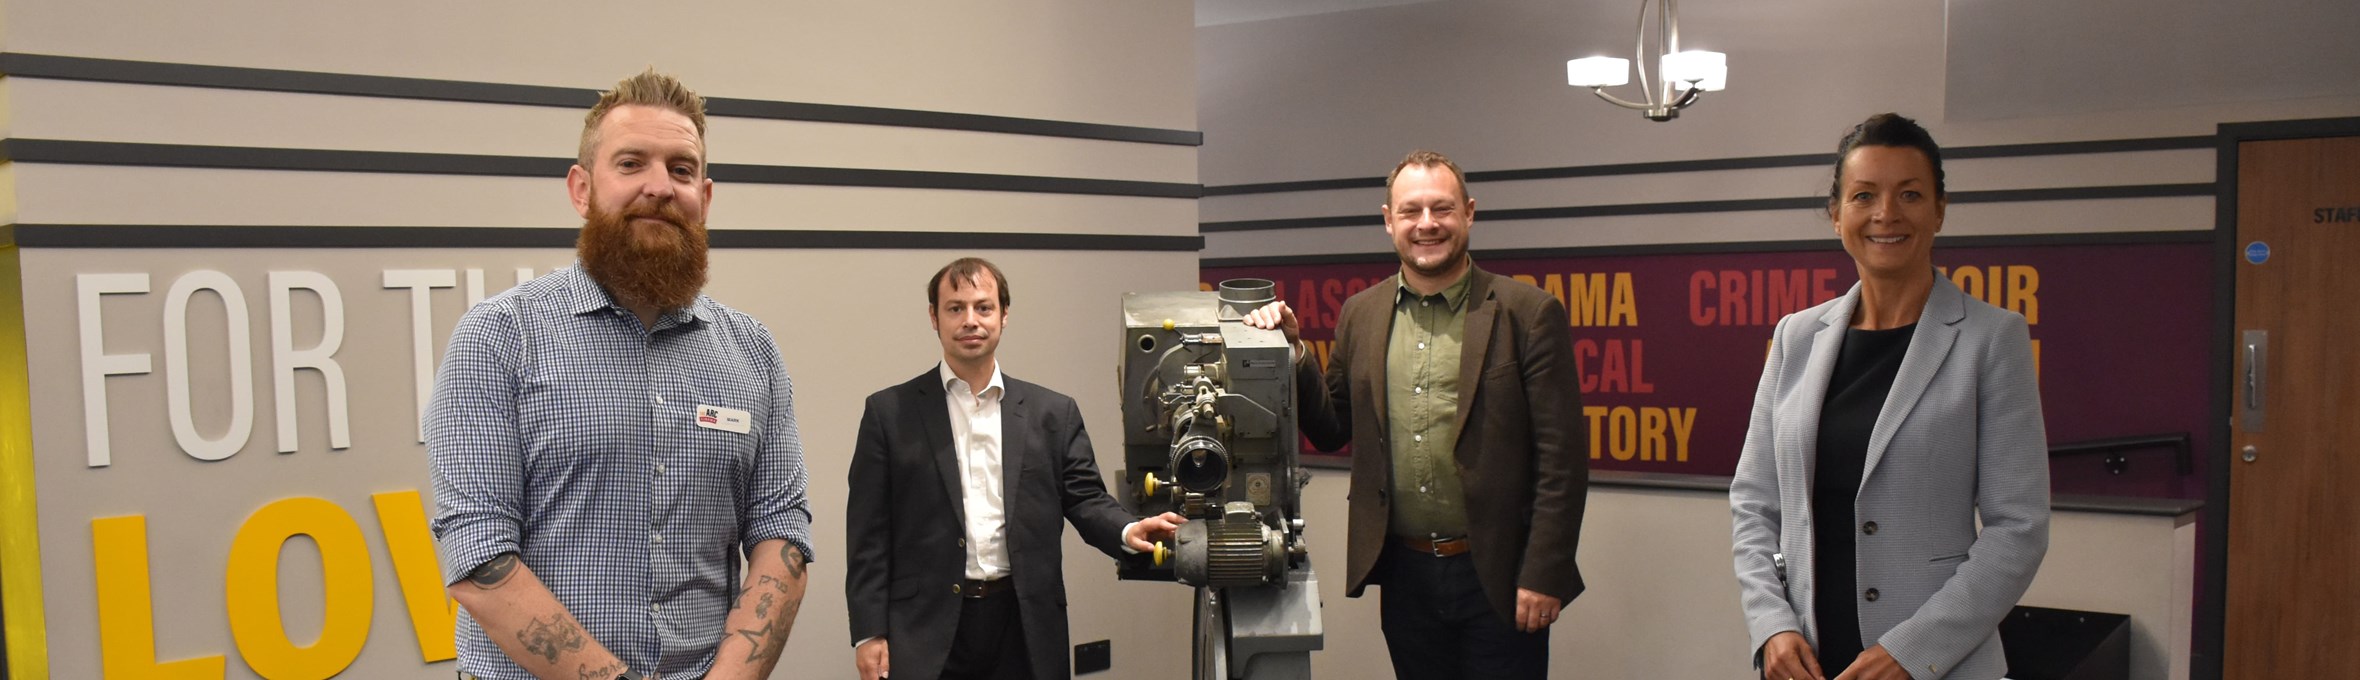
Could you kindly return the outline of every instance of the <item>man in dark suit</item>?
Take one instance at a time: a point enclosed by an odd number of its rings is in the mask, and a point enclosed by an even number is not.
[[[1406,157],[1389,176],[1384,221],[1402,265],[1396,276],[1352,296],[1339,311],[1334,347],[1323,377],[1317,360],[1298,348],[1299,421],[1306,436],[1323,451],[1353,444],[1346,593],[1357,598],[1369,584],[1383,586],[1382,625],[1399,678],[1542,678],[1547,674],[1548,627],[1584,586],[1575,559],[1587,487],[1586,436],[1566,309],[1555,297],[1531,285],[1475,268],[1466,249],[1475,211],[1459,169],[1442,155],[1420,150]],[[1298,339],[1298,321],[1282,301],[1251,313],[1246,322]]]
[[[1007,316],[1010,290],[1002,271],[984,259],[962,258],[942,268],[928,284],[929,318],[943,348],[943,362],[908,382],[874,393],[867,401],[849,474],[846,596],[861,679],[929,680],[935,678],[1046,679],[1071,677],[1061,553],[1062,523],[1070,520],[1085,541],[1112,556],[1152,550],[1152,541],[1169,540],[1182,517],[1170,513],[1133,522],[1103,486],[1078,408],[1072,399],[1040,386],[1003,376],[994,357]]]

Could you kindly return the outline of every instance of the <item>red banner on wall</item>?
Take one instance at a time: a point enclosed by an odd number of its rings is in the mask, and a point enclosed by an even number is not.
[[[1478,260],[1479,267],[1539,286],[1567,306],[1580,373],[1592,468],[1728,476],[1735,467],[1773,326],[1784,316],[1844,294],[1858,279],[1851,261],[1842,251],[1636,255]],[[1936,262],[1967,294],[2026,316],[2034,343],[2049,439],[2054,444],[2119,437],[2188,433],[2196,451],[2206,451],[2207,353],[2211,274],[2204,244],[1937,248]],[[1207,285],[1231,278],[1266,278],[1278,283],[1280,297],[1295,309],[1314,352],[1324,358],[1332,342],[1336,314],[1346,298],[1393,275],[1397,264],[1206,267],[1199,276]],[[2056,492],[2161,497],[2198,497],[2204,488],[2197,475],[2180,475],[2167,454],[2133,455],[2135,464],[2118,476],[2093,459],[2061,459],[2051,466]]]

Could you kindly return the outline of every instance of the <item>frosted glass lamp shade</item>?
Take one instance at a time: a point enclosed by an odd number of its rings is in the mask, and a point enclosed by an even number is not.
[[[1662,56],[1661,67],[1666,78],[1678,82],[1694,83],[1697,88],[1707,92],[1723,90],[1726,86],[1727,77],[1726,54],[1707,51],[1683,51]]]
[[[1592,88],[1620,86],[1629,82],[1629,62],[1625,59],[1609,57],[1588,57],[1567,61],[1568,82],[1571,86]]]

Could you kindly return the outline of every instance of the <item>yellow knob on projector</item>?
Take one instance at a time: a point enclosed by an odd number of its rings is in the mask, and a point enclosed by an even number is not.
[[[1155,497],[1159,484],[1159,480],[1151,473],[1143,476],[1143,490],[1144,496],[1150,498]]]
[[[1162,323],[1162,328],[1167,331],[1171,331],[1176,328],[1176,324],[1174,320],[1166,318]]]
[[[1158,567],[1163,566],[1168,559],[1171,552],[1163,542],[1158,542],[1154,544],[1153,553],[1153,564]]]

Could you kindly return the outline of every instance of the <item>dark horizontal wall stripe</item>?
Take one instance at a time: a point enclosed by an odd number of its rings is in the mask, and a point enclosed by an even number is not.
[[[2191,197],[2199,196],[2211,197],[2216,195],[2217,184],[2203,183],[2076,187],[1951,192],[1949,200],[1953,203],[1988,203],[2139,198]]]
[[[562,177],[575,160],[564,158],[374,151],[236,147],[29,139],[0,139],[0,160],[17,162],[238,169],[540,177]],[[970,190],[1194,199],[1200,192],[1198,184],[947,172],[732,164],[714,164],[708,170],[716,182]]]
[[[1487,210],[1478,213],[1481,221],[1583,218],[1618,216],[1680,214],[1781,210],[1821,210],[1828,204],[1824,197],[1798,197],[1555,207]],[[2218,185],[2211,183],[2078,187],[1950,192],[1951,203],[1992,203],[2203,196],[2214,196]],[[1211,233],[1348,226],[1377,226],[1383,222],[1373,211],[1366,215],[1356,215],[1211,222],[1199,223],[1200,232]]]
[[[2215,137],[2211,135],[2015,144],[1960,147],[1943,149],[1942,154],[1946,160],[2063,155],[2074,155],[2175,150],[2208,149],[2215,145]],[[1832,166],[1832,155],[1826,158]]]
[[[707,99],[708,115],[715,116],[958,130],[1186,146],[1202,146],[1203,133],[1194,131],[984,115],[845,105],[772,101],[713,97]]]
[[[1826,166],[1834,165],[1834,153],[1808,154],[1671,161],[1466,172],[1469,183],[1728,170]],[[2088,154],[2212,148],[2214,136],[2195,136],[1955,147],[1942,150],[1945,160]],[[1370,188],[1384,187],[1384,177],[1349,178],[1214,186],[1205,187],[1205,196],[1220,196]]]
[[[600,93],[594,89],[138,61],[0,52],[0,74],[17,77],[423,100],[540,106],[588,109]],[[708,97],[708,115],[715,116],[957,130],[1200,147],[1203,133],[1195,131],[986,115],[859,106]]]
[[[924,171],[715,164],[709,171],[717,182],[969,190],[1196,199],[1201,187],[1191,184],[1141,181]]]
[[[1841,243],[1833,239],[1810,240],[1627,245],[1472,250],[1477,259],[1523,259],[1698,254],[1799,252],[1841,250]],[[2211,231],[2155,231],[2151,232],[2101,232],[2095,233],[1965,236],[1938,237],[1935,248],[2004,247],[2075,245],[2133,245],[2138,244],[2211,243]],[[1285,266],[1393,262],[1398,255],[1388,252],[1200,259],[1200,267]]]
[[[573,248],[578,230],[571,228],[293,226],[231,225],[86,225],[20,224],[0,227],[0,233],[13,232],[14,246],[35,248]],[[778,249],[1001,250],[1058,250],[1156,252],[1195,252],[1202,249],[1202,237],[1108,234],[902,232],[895,231],[753,230],[724,229],[708,232],[712,248]]]
[[[239,147],[33,139],[0,139],[0,160],[12,162],[227,169],[511,176],[552,178],[564,176],[573,159],[460,154],[314,149]]]

